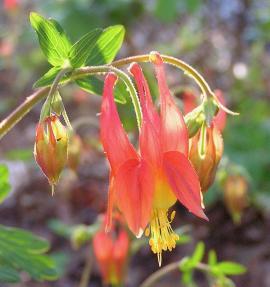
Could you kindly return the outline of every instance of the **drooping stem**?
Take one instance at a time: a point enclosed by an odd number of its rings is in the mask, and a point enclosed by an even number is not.
[[[31,95],[26,98],[24,102],[15,109],[10,115],[0,122],[0,139],[11,129],[29,112],[30,112],[33,107],[40,101],[44,98],[45,98],[49,91],[50,87],[46,87],[38,90]]]
[[[197,84],[198,84],[202,91],[203,95],[208,96],[212,96],[213,94],[209,86],[202,76],[201,74],[188,64],[182,60],[169,56],[165,55],[161,55],[162,58],[165,63],[170,64],[180,69],[193,78]],[[149,62],[149,54],[145,54],[147,55],[140,55],[124,58],[113,62],[112,65],[115,67],[121,67],[125,65],[129,64],[133,62]]]
[[[143,283],[138,287],[148,287],[155,286],[154,284],[159,280],[164,277],[169,273],[176,270],[179,270],[181,266],[185,261],[184,260],[186,259],[182,259],[179,261],[177,261],[169,264],[165,266],[157,271],[153,273],[147,278],[143,281]],[[196,264],[195,269],[200,270],[205,272],[209,272],[210,270],[209,266],[203,263],[197,263],[197,266]]]

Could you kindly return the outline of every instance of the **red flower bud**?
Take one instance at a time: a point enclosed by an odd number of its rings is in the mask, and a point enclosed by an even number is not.
[[[125,273],[125,269],[127,261],[129,246],[129,240],[128,235],[124,228],[120,225],[117,231],[114,227],[108,234],[103,229],[97,233],[95,235],[93,239],[93,246],[95,255],[103,278],[104,284],[110,284],[114,286],[123,283]]]
[[[248,183],[244,176],[240,175],[231,175],[227,177],[227,178],[224,185],[224,198],[226,206],[228,210],[232,216],[235,223],[239,223],[241,219],[242,213],[248,202],[247,197],[248,187]]]
[[[54,185],[58,182],[60,174],[64,167],[67,161],[67,157],[68,135],[66,128],[62,124],[59,119],[59,117],[55,115],[51,115],[37,125],[36,130],[36,136],[34,152],[35,158],[38,164],[48,179],[51,185]]]
[[[193,165],[199,177],[200,182],[202,191],[206,192],[213,182],[215,177],[217,167],[219,163],[222,156],[223,150],[223,141],[220,133],[216,127],[212,123],[211,127],[207,128],[204,137],[202,128],[190,141],[189,158]]]

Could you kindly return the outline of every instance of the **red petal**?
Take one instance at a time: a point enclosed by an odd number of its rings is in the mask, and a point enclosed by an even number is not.
[[[108,194],[107,211],[105,221],[105,231],[108,232],[111,230],[112,224],[112,214],[115,201],[115,189],[113,188],[114,184],[114,177],[111,172],[110,177],[109,185]]]
[[[103,95],[102,99],[101,112],[100,125],[101,135],[101,139],[104,149],[109,161],[113,172],[115,172],[120,165],[127,160],[134,158],[138,158],[136,151],[130,142],[126,133],[121,123],[114,100],[113,95],[113,88],[117,78],[115,74],[109,73],[105,79]]]
[[[135,80],[140,99],[144,118],[149,118],[150,120],[153,124],[155,129],[159,130],[160,121],[159,116],[154,106],[150,92],[149,87],[145,78],[142,71],[141,67],[137,63],[133,63],[130,67],[129,70],[130,72],[133,76]]]
[[[182,153],[176,152],[165,152],[163,159],[163,167],[169,183],[171,186],[172,190],[179,201],[191,212],[197,216],[207,220],[207,218],[203,211],[201,206],[200,185],[198,177],[194,169],[188,159]]]
[[[154,165],[160,165],[161,161],[161,149],[159,137],[160,127],[160,121],[159,116],[153,104],[151,96],[147,82],[140,67],[137,63],[133,63],[130,67],[129,71],[134,77],[137,87],[140,98],[142,108],[143,118],[142,126],[140,136],[140,151],[143,158],[149,162]]]
[[[142,232],[148,223],[150,218],[152,208],[153,188],[153,176],[150,168],[148,164],[144,161],[140,161],[133,159],[125,162],[119,169],[115,177],[114,186],[117,204],[124,216],[130,229],[135,235],[140,236]]]
[[[164,152],[171,151],[175,150],[184,153],[186,156],[188,153],[188,132],[182,115],[175,103],[173,98],[171,95],[167,85],[166,80],[163,61],[161,57],[158,53],[151,53],[150,59],[154,63],[156,75],[158,82],[159,91],[160,95],[161,107],[161,133],[162,147]]]

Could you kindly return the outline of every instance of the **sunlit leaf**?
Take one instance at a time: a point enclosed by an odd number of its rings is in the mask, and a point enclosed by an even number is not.
[[[68,39],[59,23],[54,20],[49,20],[36,13],[32,12],[30,15],[30,21],[32,26],[37,33],[40,46],[49,63],[50,63],[54,66],[62,66],[64,62],[68,59],[68,55],[71,45]]]
[[[99,65],[106,64],[112,62],[122,45],[123,39],[124,39],[125,31],[124,27],[121,25],[114,25],[116,26],[111,26],[104,30],[97,41],[95,45],[87,62],[88,65]]]
[[[69,52],[69,59],[72,66],[72,67],[77,68],[83,66],[86,62],[89,56],[90,56],[98,38],[101,34],[102,33],[102,29],[96,29],[91,31],[85,35],[74,44],[71,48]]]

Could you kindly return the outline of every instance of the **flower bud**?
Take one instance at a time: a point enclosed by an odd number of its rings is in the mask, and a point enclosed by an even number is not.
[[[88,233],[87,226],[83,225],[80,225],[76,227],[72,233],[71,238],[71,244],[74,249],[77,250],[84,244],[88,241],[90,240],[89,231]]]
[[[68,161],[67,163],[69,168],[73,170],[74,171],[76,171],[79,165],[81,154],[82,146],[82,142],[80,136],[76,134],[75,134],[70,137],[68,147]]]
[[[205,118],[204,115],[202,108],[202,105],[199,106],[187,114],[186,114],[185,118],[185,122],[188,130],[189,138],[191,138],[196,135],[196,134],[199,130],[201,127],[203,123]]]
[[[113,286],[117,286],[123,283],[127,261],[128,253],[130,244],[128,235],[126,231],[121,224],[118,229],[113,226],[112,230],[107,234],[103,229],[96,233],[93,239],[93,246],[95,255],[100,269],[104,284],[110,284]]]
[[[224,196],[225,204],[228,210],[232,216],[235,223],[239,223],[241,219],[242,213],[248,202],[247,197],[248,187],[248,183],[246,179],[243,175],[229,175],[225,181],[224,186]]]
[[[189,158],[193,165],[199,177],[200,182],[201,186],[202,192],[206,192],[213,182],[215,177],[217,167],[219,163],[222,156],[223,150],[223,141],[221,136],[219,132],[213,124],[209,127],[204,126],[190,141]]]
[[[38,124],[36,128],[36,138],[35,142],[34,153],[36,161],[48,179],[50,184],[53,186],[58,182],[60,174],[64,167],[67,161],[68,132],[67,131],[60,121],[59,117],[55,115],[51,115]]]

